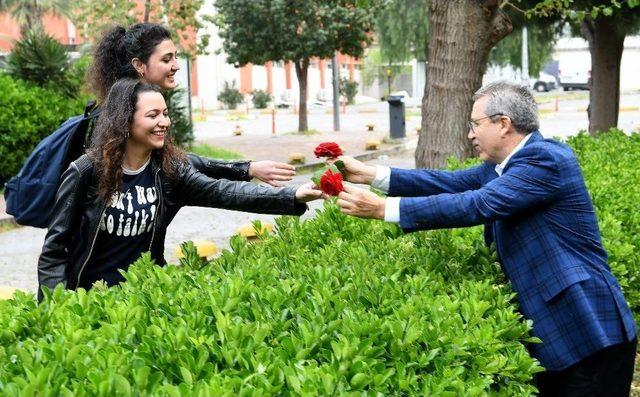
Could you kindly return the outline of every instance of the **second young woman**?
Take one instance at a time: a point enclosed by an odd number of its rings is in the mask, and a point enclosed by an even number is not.
[[[128,77],[141,79],[146,82],[160,86],[164,90],[173,90],[176,86],[175,75],[180,68],[178,63],[176,47],[168,30],[161,25],[150,23],[140,23],[127,28],[117,26],[107,32],[96,46],[88,75],[88,79],[92,90],[101,104],[111,87],[118,79]],[[295,174],[295,168],[288,164],[266,160],[262,161],[236,161],[230,162],[211,159],[189,154],[188,159],[196,169],[211,177],[235,180],[248,180],[255,178],[277,187],[291,180]]]

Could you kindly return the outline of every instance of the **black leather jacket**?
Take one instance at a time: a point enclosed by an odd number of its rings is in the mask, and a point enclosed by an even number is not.
[[[195,169],[204,174],[212,178],[242,181],[250,181],[249,170],[250,161],[224,161],[202,157],[191,153],[188,154],[188,159]]]
[[[71,164],[61,178],[48,230],[38,264],[39,301],[42,297],[40,289],[44,285],[51,289],[61,282],[67,289],[77,289],[85,265],[89,259],[98,233],[99,223],[106,206],[106,202],[97,195],[97,182],[94,176],[92,162],[86,154]],[[159,264],[164,265],[164,244],[167,227],[182,206],[201,206],[230,209],[256,213],[301,215],[307,208],[306,204],[295,203],[295,187],[276,188],[268,187],[247,182],[235,182],[223,179],[213,179],[199,172],[190,164],[180,165],[179,176],[175,180],[167,178],[157,164],[153,160],[151,164],[159,199],[158,208],[151,239],[150,250],[152,258]]]

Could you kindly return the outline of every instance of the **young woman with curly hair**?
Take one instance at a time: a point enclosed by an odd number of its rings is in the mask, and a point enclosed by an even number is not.
[[[116,80],[126,77],[139,78],[149,83],[158,85],[164,90],[175,89],[175,74],[180,69],[177,57],[177,51],[170,32],[163,26],[151,23],[138,23],[127,29],[117,26],[106,32],[94,50],[93,60],[88,73],[88,81],[99,102],[103,101],[107,93]],[[255,178],[275,186],[279,186],[292,179],[295,174],[295,168],[289,164],[271,161],[244,161],[228,162],[209,159],[189,154],[188,159],[198,170],[212,177],[236,180],[248,180]]]
[[[173,145],[167,134],[171,123],[167,115],[167,108],[159,87],[136,79],[127,78],[114,82],[102,106],[102,112],[94,130],[92,144],[88,152],[72,163],[62,177],[52,214],[52,218],[38,264],[39,296],[41,300],[43,286],[51,289],[61,283],[69,289],[90,288],[96,280],[104,280],[109,287],[123,280],[120,270],[124,270],[144,252],[149,251],[157,264],[164,265],[164,243],[167,226],[182,206],[204,206],[260,213],[301,215],[307,208],[304,203],[320,197],[321,191],[312,189],[310,184],[294,187],[275,188],[244,182],[210,178],[196,171],[181,150]]]

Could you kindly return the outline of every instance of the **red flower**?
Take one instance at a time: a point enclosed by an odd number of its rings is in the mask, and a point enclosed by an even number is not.
[[[320,187],[323,192],[327,195],[336,196],[343,190],[343,179],[341,173],[334,173],[328,168],[325,173],[320,177]]]
[[[343,154],[342,150],[337,143],[333,142],[325,142],[320,144],[315,148],[314,153],[317,158],[322,157],[334,158],[342,155]]]

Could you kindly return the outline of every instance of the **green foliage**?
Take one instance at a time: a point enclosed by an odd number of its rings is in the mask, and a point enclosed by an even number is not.
[[[396,77],[402,74],[410,74],[412,70],[411,65],[397,63],[389,64],[387,60],[384,60],[381,51],[380,47],[371,47],[368,52],[364,60],[362,72],[363,81],[365,85],[370,85],[377,78],[381,84],[385,86],[385,93],[388,88],[388,71],[391,70],[391,87],[393,87],[393,83]]]
[[[535,77],[539,75],[547,61],[549,61],[557,39],[556,25],[551,23],[547,24],[532,24],[527,28],[528,38],[528,63],[529,75]],[[496,45],[490,53],[489,62],[491,64],[503,66],[510,65],[517,69],[522,69],[522,26],[513,28],[515,29]]]
[[[73,115],[82,113],[86,102],[82,99],[72,100],[55,91],[32,86],[22,81],[16,80],[6,75],[0,74],[0,108],[4,109],[0,114],[0,157],[2,161],[2,167],[0,167],[0,184],[4,184],[9,178],[18,172],[27,156],[34,149],[38,142],[58,128],[62,121]]]
[[[357,94],[358,90],[358,81],[352,81],[346,78],[341,78],[339,84],[339,90],[340,94],[345,96],[347,98],[347,102],[351,105],[355,103],[355,98]]]
[[[335,205],[327,204],[315,219],[302,223],[298,218],[284,217],[277,220],[278,237],[267,237],[255,245],[234,236],[229,250],[200,270],[200,262],[194,255],[179,266],[158,267],[151,264],[148,254],[131,266],[121,287],[107,289],[102,286],[75,293],[58,289],[37,306],[32,296],[18,293],[14,300],[0,303],[0,394],[14,396],[31,389],[58,395],[410,395],[530,396],[535,391],[529,380],[540,368],[523,347],[530,328],[512,304],[514,296],[499,269],[494,253],[481,245],[481,228],[404,235],[396,225],[345,217]]]
[[[99,284],[88,292],[57,289],[38,306],[32,294],[17,293],[11,301],[0,301],[0,394],[8,396],[40,395],[351,395],[528,396],[533,394],[532,375],[542,369],[528,354],[523,342],[539,342],[528,335],[532,325],[517,312],[514,295],[491,250],[483,245],[481,227],[403,234],[396,224],[345,217],[336,206],[328,202],[315,218],[305,222],[291,216],[276,219],[277,235],[253,244],[237,236],[231,240],[231,249],[204,266],[191,243],[186,245],[187,256],[180,266],[155,267],[147,253],[124,274],[128,281],[110,290]],[[637,276],[640,264],[640,212],[636,211],[640,196],[640,136],[614,131],[594,137],[583,134],[569,140],[579,159],[595,205],[611,265],[636,313],[640,310],[640,287]],[[454,161],[449,166],[456,168],[471,165]]]
[[[372,40],[373,13],[367,8],[357,7],[356,0],[286,0],[266,1],[244,0],[216,0],[217,15],[211,18],[219,29],[219,33],[228,62],[240,66],[248,63],[263,64],[269,61],[293,61],[300,88],[300,99],[299,130],[307,129],[306,97],[307,75],[310,59],[314,57],[325,59],[333,57],[336,51],[346,55],[361,57],[365,48]]]
[[[428,0],[387,0],[376,14],[376,32],[382,55],[385,63],[404,62],[415,58],[421,61],[427,60],[428,34]]]
[[[176,144],[184,148],[189,148],[192,144],[194,140],[193,129],[193,125],[187,107],[184,102],[184,97],[186,93],[185,89],[177,87],[172,90],[165,90],[163,93],[168,108],[169,116],[171,123],[170,131]]]
[[[244,98],[240,91],[235,87],[235,79],[231,84],[225,81],[224,84],[224,89],[220,92],[218,96],[218,100],[224,104],[230,109],[236,109],[237,105],[242,103],[244,100]]]
[[[239,153],[222,148],[204,144],[199,145],[194,145],[190,150],[191,152],[201,156],[211,158],[225,160],[233,160],[242,159],[243,155]]]
[[[540,16],[544,17],[562,14],[574,20],[580,21],[588,18],[595,19],[602,16],[607,17],[611,16],[622,11],[624,13],[632,9],[640,6],[640,0],[601,0],[597,1],[571,0],[544,0],[538,2],[532,7],[526,11],[527,17]]]
[[[68,74],[71,64],[70,59],[64,46],[53,37],[40,30],[28,31],[24,38],[16,42],[6,62],[7,72],[14,77],[21,79],[39,86],[58,90],[70,97],[78,95],[78,87]]]
[[[214,20],[219,29],[224,49],[230,63],[241,65],[249,63],[263,64],[269,61],[290,61],[297,62],[314,57],[325,59],[333,56],[336,51],[358,57],[363,54],[364,44],[371,42],[371,37],[367,34],[371,29],[374,20],[368,9],[354,7],[354,0],[347,0],[338,2],[331,0],[301,0],[260,2],[252,0],[217,0],[216,5],[218,13]]]
[[[619,130],[614,129],[593,137],[585,133],[568,140],[577,155],[596,210],[605,248],[609,256],[609,263],[614,274],[620,282],[631,308],[638,318],[640,314],[640,214],[638,207],[640,195],[640,134],[627,136]]]
[[[255,108],[260,109],[265,109],[268,105],[268,103],[272,100],[271,95],[267,92],[266,91],[257,89],[252,91],[252,101]]]
[[[127,27],[138,22],[166,23],[174,35],[175,41],[181,52],[192,58],[199,54],[204,54],[209,41],[210,35],[200,31],[205,25],[206,20],[200,18],[198,13],[205,0],[153,1],[144,1],[144,13],[136,9],[138,2],[127,0],[80,0],[76,6],[73,21],[82,36],[90,42],[97,42],[104,31],[111,28],[117,24]],[[197,40],[192,39],[197,36]]]
[[[20,26],[20,30],[23,35],[30,30],[42,29],[42,19],[45,14],[52,14],[56,16],[69,17],[72,13],[73,1],[69,0],[33,0],[29,1],[21,0],[0,0],[0,12],[8,12],[11,16]]]
[[[72,96],[83,96],[88,98],[91,95],[86,84],[86,76],[88,68],[92,60],[91,55],[83,55],[72,61],[72,63],[66,74],[68,84],[73,90]]]

